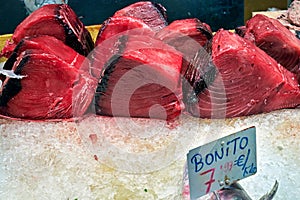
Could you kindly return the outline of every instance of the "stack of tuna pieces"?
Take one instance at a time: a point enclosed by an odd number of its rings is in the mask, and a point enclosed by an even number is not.
[[[184,112],[197,117],[210,118],[238,117],[287,108],[295,108],[300,104],[299,75],[299,63],[300,43],[292,33],[276,21],[263,16],[257,16],[252,19],[240,30],[241,36],[225,30],[220,30],[213,36],[210,26],[195,18],[177,20],[168,24],[166,10],[162,5],[149,2],[139,2],[119,10],[102,24],[94,45],[89,33],[69,6],[56,4],[44,6],[30,15],[18,26],[13,35],[12,41],[8,42],[1,55],[9,57],[2,71],[10,70],[23,77],[19,79],[8,76],[0,76],[3,83],[0,90],[0,114],[10,117],[32,119],[63,119],[81,116],[90,111],[101,116],[157,118],[167,120],[174,120]]]
[[[29,16],[16,28],[11,41],[8,41],[1,54],[9,58],[1,71],[11,70],[16,74],[23,77],[22,79],[6,76],[1,76],[2,85],[0,91],[0,110],[2,115],[16,118],[37,119],[52,119],[69,118],[75,114],[82,115],[86,111],[92,101],[94,88],[98,81],[88,73],[89,65],[85,58],[94,47],[94,44],[90,34],[71,8],[65,4],[53,4],[44,6]],[[77,103],[82,107],[75,110],[72,105]]]

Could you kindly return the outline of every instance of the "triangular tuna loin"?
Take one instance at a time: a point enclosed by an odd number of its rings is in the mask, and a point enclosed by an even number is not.
[[[188,108],[189,112],[196,116],[206,118],[217,118],[245,116],[255,114],[286,108],[293,108],[300,104],[300,91],[294,74],[285,69],[263,51],[250,42],[235,34],[224,30],[219,30],[213,38],[212,51],[212,59],[217,71],[217,75],[214,81],[208,88],[198,95],[198,102]]]
[[[265,52],[290,71],[296,74],[300,79],[300,65],[299,61],[300,53],[300,40],[290,31],[282,24],[278,20],[270,18],[264,15],[259,14],[255,16],[246,22],[246,31],[244,37],[249,40],[254,42],[258,47],[265,51]]]
[[[185,19],[179,20],[174,21],[167,26],[156,34],[156,37],[168,44],[174,47],[183,54],[183,58],[182,75],[187,71],[187,66],[191,60],[199,50],[201,48],[205,47],[212,38],[212,33],[211,29],[208,24],[202,23],[198,18],[193,18],[189,19]]]
[[[167,19],[166,10],[161,4],[148,1],[141,1],[143,2],[138,2],[130,5],[116,12],[113,16],[113,17],[122,16],[127,16],[137,18],[142,20],[143,21],[150,27],[155,31],[159,31],[167,25]]]
[[[151,35],[153,36],[155,34],[151,28],[141,20],[136,18],[124,16],[119,16],[115,17],[111,17],[108,19],[102,24],[96,39],[95,46],[97,46],[104,41],[118,34],[123,34],[123,35],[127,34],[146,35]]]
[[[15,30],[12,37],[12,41],[7,41],[6,45],[3,49],[1,53],[2,57],[3,56],[9,57],[11,53],[14,49],[17,44],[25,37],[30,36],[47,35],[55,37],[63,42],[72,48],[79,53],[86,56],[93,49],[94,45],[93,41],[90,34],[83,24],[76,15],[74,11],[66,4],[48,4],[40,8],[32,13],[19,24]]]
[[[12,78],[6,77],[0,90],[0,110],[1,114],[11,117],[29,119],[63,119],[82,116],[85,113],[93,100],[95,89],[97,85],[97,80],[89,75],[88,70],[89,63],[85,57],[76,52],[71,48],[67,46],[62,42],[53,37],[47,36],[42,36],[35,38],[30,43],[27,39],[20,48],[20,50],[24,47],[24,51],[15,51],[17,56],[15,62],[10,62],[6,63],[6,68],[12,69],[15,74],[23,76],[22,79]],[[57,51],[48,47],[46,47],[51,45],[66,51]],[[68,54],[68,59],[62,60]],[[14,66],[7,66],[12,64]],[[41,48],[37,48],[39,45]]]
[[[96,113],[101,115],[131,117],[135,117],[156,118],[170,120],[174,119],[178,116],[183,108],[180,75],[181,63],[182,57],[175,49],[165,44],[161,41],[147,36],[135,35],[129,35],[127,36],[120,36],[116,44],[119,46],[117,51],[106,64],[103,70],[96,93]]]

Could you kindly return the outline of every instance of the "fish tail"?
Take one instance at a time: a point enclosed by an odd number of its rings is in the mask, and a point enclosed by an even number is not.
[[[259,200],[272,200],[274,197],[278,189],[279,182],[278,184],[278,182],[277,179],[271,191],[260,198]]]

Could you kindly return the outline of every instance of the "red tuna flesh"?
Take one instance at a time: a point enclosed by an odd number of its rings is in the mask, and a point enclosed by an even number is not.
[[[212,118],[235,117],[251,115],[286,108],[293,108],[300,104],[300,92],[295,75],[287,70],[279,64],[272,58],[252,43],[233,33],[223,30],[219,30],[213,38],[212,51],[212,60],[217,69],[217,76],[214,82],[208,88],[198,95],[198,102],[187,109],[194,115],[205,118]]]
[[[185,37],[187,36],[194,40],[202,46],[204,46],[211,38],[212,40],[212,32],[209,26],[210,25],[206,25],[196,18],[193,18],[189,19],[175,20],[163,29],[156,34],[156,37],[168,43],[174,44],[174,46],[179,48],[180,43],[177,46],[176,40],[178,40],[178,37]],[[180,42],[179,40],[178,43]]]
[[[74,49],[79,53],[83,55],[87,55],[93,48],[94,44],[90,34],[83,24],[76,15],[74,11],[66,4],[49,4],[42,7],[32,13],[19,24],[15,30],[12,37],[12,41],[8,41],[0,54],[3,56],[9,57],[11,53],[14,49],[17,44],[25,37],[30,36],[47,35],[55,37]]]
[[[118,51],[107,63],[104,68],[100,79],[96,93],[96,114],[112,116],[135,117],[155,118],[171,120],[178,116],[183,108],[182,99],[182,93],[180,77],[181,63],[182,57],[175,49],[165,44],[161,41],[155,39],[148,36],[133,35],[127,36],[120,36],[118,41],[116,42],[119,46]]]
[[[52,43],[58,51],[54,49],[47,51],[46,47],[38,49],[37,47],[31,48],[33,43],[25,42],[25,44],[29,44],[28,48],[24,47],[25,50],[19,53],[13,66],[7,66],[7,68],[11,68],[15,74],[26,76],[22,79],[6,78],[0,90],[0,110],[2,115],[19,118],[30,119],[64,119],[74,117],[78,117],[85,113],[93,99],[95,90],[97,84],[97,80],[91,77],[87,71],[88,67],[82,67],[89,64],[85,57],[79,54],[59,40],[53,37],[46,40],[42,37],[34,38],[34,42],[42,41],[40,46],[43,46],[45,41]],[[70,59],[62,60],[65,55],[60,54],[67,54]],[[62,52],[61,49],[67,50]]]
[[[189,19],[178,20],[174,21],[156,34],[156,37],[160,39],[166,43],[174,47],[183,54],[183,59],[182,74],[186,73],[187,66],[191,60],[200,49],[207,45],[212,38],[212,32],[208,24],[202,23],[198,18],[193,18]]]
[[[42,36],[31,37],[27,37],[21,40],[16,47],[6,62],[3,68],[9,70],[12,68],[14,63],[19,55],[24,51],[30,49],[35,49],[43,51],[54,55],[59,56],[60,59],[68,63],[72,63],[74,61],[78,59],[78,62],[81,63],[84,61],[85,57],[81,56],[72,50],[70,52],[70,47],[66,45],[57,46],[58,43],[61,44],[56,38],[51,36],[45,35],[40,35]],[[80,65],[77,66],[80,67]]]
[[[247,21],[246,26],[247,29],[244,36],[247,39],[254,42],[258,47],[265,51],[265,52],[290,71],[296,74],[300,78],[299,64],[300,50],[300,40],[296,36],[277,20],[268,17],[264,15],[259,14],[254,16],[254,17]]]
[[[150,27],[155,31],[158,31],[163,28],[167,25],[167,19],[166,10],[161,4],[155,3],[148,1],[141,1],[143,2],[138,2],[130,5],[116,12],[113,16],[113,17],[122,16],[127,16],[137,18],[142,20],[143,21]]]
[[[97,37],[95,44],[95,46],[99,45],[99,44],[117,34],[127,34],[148,35],[154,35],[154,33],[152,29],[146,24],[141,20],[136,18],[124,16],[120,16],[118,17],[112,17],[108,19],[102,24]]]
[[[96,41],[96,47],[90,56],[92,57],[93,66],[97,66],[96,68],[92,68],[91,72],[95,77],[99,77],[102,69],[105,64],[117,51],[117,46],[113,46],[118,42],[120,36],[127,35],[143,35],[154,36],[155,32],[147,25],[143,21],[139,19],[125,16],[121,16],[119,17],[112,17],[105,21],[102,25],[99,31]]]

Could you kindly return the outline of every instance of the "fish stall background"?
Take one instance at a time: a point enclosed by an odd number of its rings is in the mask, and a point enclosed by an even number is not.
[[[208,0],[210,1],[202,0],[154,0],[153,2],[160,3],[167,8],[169,22],[178,19],[196,17],[210,25],[214,31],[218,30],[220,28],[231,29],[244,24],[244,22],[250,18],[253,11],[261,11],[270,8],[286,9],[290,0]],[[85,25],[91,25],[100,24],[117,10],[137,1],[131,0],[69,0],[68,3],[81,19]],[[1,18],[0,23],[0,34],[12,33],[16,27],[28,14],[25,8],[24,2],[21,0],[0,0],[0,14]]]
[[[212,0],[208,1],[204,0],[156,0],[152,2],[161,3],[167,10],[169,23],[170,22],[177,19],[196,17],[207,23],[215,30],[222,27],[226,29],[231,29],[244,24],[244,0]],[[78,0],[69,0],[68,3],[81,19],[85,25],[91,25],[100,24],[117,10],[137,1],[131,0],[84,0],[86,1]],[[28,14],[25,8],[24,2],[21,0],[12,0],[8,1],[4,0],[0,0],[1,5],[0,12],[1,19],[0,26],[0,34],[13,33],[15,28]]]

